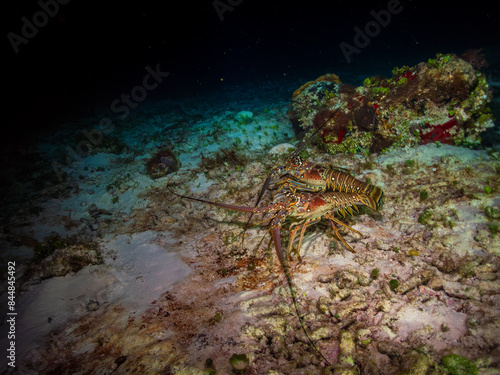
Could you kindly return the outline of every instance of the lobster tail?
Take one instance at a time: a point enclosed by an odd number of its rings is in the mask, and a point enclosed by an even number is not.
[[[380,207],[383,195],[383,190],[373,185],[369,185],[369,187],[366,192],[366,193],[373,201],[373,206],[369,206],[375,210],[376,210]]]

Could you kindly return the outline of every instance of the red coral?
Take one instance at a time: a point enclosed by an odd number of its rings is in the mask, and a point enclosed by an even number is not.
[[[419,130],[421,138],[422,144],[426,144],[431,142],[435,142],[440,141],[438,142],[450,144],[451,142],[451,135],[449,130],[458,125],[456,118],[452,118],[443,124],[431,125],[427,122],[426,125],[430,130],[424,134],[420,128]]]
[[[334,143],[341,143],[343,140],[343,138],[346,132],[346,129],[345,128],[341,128],[338,132],[337,136],[338,138],[336,142]]]
[[[335,141],[327,141],[326,138],[326,134],[329,132],[325,129],[322,133],[322,138],[324,143],[341,143],[346,132],[345,128],[341,128],[337,133],[337,140]]]
[[[404,72],[406,73],[403,73],[401,77],[403,77],[410,81],[411,80],[415,79],[416,75],[416,73],[408,71]]]
[[[324,143],[341,143],[346,132],[345,128],[342,124],[342,120],[340,122],[328,124],[329,128],[325,127],[322,133],[322,139]],[[315,128],[319,128],[319,127],[324,125],[326,121],[333,121],[339,116],[339,112],[330,110],[325,108],[318,112],[315,116],[313,120],[313,124]],[[326,135],[330,133],[336,133],[337,137],[337,141],[326,141]]]

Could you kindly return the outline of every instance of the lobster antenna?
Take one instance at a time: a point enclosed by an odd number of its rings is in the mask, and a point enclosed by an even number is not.
[[[299,323],[307,339],[311,345],[327,364],[329,367],[332,364],[329,361],[318,347],[309,334],[305,326],[303,318],[300,313],[298,305],[297,298],[290,270],[290,266],[287,260],[288,254],[283,254],[281,246],[281,241],[279,227],[274,227],[271,232],[272,238],[275,244],[275,248],[279,261],[281,265],[287,281],[289,288],[292,300]]]
[[[337,116],[338,116],[338,110],[344,106],[344,102],[338,109],[334,110],[332,110],[332,114],[323,122],[323,124],[314,131],[311,136],[304,140],[298,145],[296,150],[295,150],[289,155],[287,159],[291,158],[297,155],[304,147],[330,120]]]

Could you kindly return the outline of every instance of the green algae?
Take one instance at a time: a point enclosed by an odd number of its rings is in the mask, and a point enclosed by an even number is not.
[[[477,367],[475,363],[471,361],[466,358],[456,354],[451,354],[442,358],[442,365],[448,374],[455,375],[477,375],[479,372]]]
[[[249,365],[249,360],[246,354],[233,354],[229,360],[230,364],[231,364],[233,373],[238,374],[243,374],[247,369]]]
[[[421,190],[420,193],[420,202],[422,202],[428,198],[429,197],[429,193],[427,191],[423,190]]]
[[[428,225],[430,220],[433,216],[432,211],[431,213],[430,209],[425,209],[423,213],[419,216],[418,221],[420,224],[424,225]]]
[[[34,249],[34,261],[39,261],[53,254],[57,249],[61,249],[67,246],[66,242],[58,236],[50,236],[46,241],[41,243],[37,243]]]
[[[392,290],[395,290],[399,285],[399,281],[396,279],[392,279],[389,281],[389,285]]]

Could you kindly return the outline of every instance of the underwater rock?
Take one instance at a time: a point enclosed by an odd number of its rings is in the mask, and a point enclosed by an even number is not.
[[[403,356],[402,361],[402,366],[401,370],[402,370],[401,374],[416,375],[425,375],[432,364],[431,360],[424,354],[416,352],[417,351],[413,351]]]
[[[462,284],[458,282],[450,281],[445,283],[444,283],[443,287],[445,292],[449,295],[461,299],[466,299],[481,300],[481,296],[480,292],[477,287]]]
[[[283,143],[277,145],[273,147],[269,150],[268,154],[272,156],[286,155],[291,153],[295,148],[296,147],[288,143]]]
[[[235,118],[239,123],[243,125],[251,123],[253,120],[253,113],[250,111],[240,111],[240,112],[236,114]]]
[[[348,331],[341,331],[341,338],[339,346],[339,363],[345,365],[354,366],[354,361],[353,356],[355,353],[356,344],[355,346],[355,338],[353,333]]]
[[[97,311],[99,309],[100,305],[101,304],[97,301],[91,300],[90,299],[86,306],[86,310],[90,312]]]
[[[204,157],[206,156],[201,155],[201,162],[198,166],[209,173],[210,178],[213,178],[225,176],[228,172],[241,169],[247,164],[247,157],[242,153],[235,149],[227,149],[221,148],[212,156]]]
[[[164,177],[168,174],[175,172],[179,169],[181,164],[173,152],[169,149],[164,149],[159,151],[151,158],[147,161],[146,165],[146,169],[149,176],[154,179]]]
[[[238,374],[243,374],[247,369],[249,365],[249,360],[246,354],[233,354],[229,360],[233,370],[233,373]]]
[[[93,243],[68,245],[63,243],[62,247],[55,249],[53,253],[41,260],[37,259],[30,265],[27,273],[28,279],[34,279],[38,278],[43,279],[60,276],[64,276],[69,273],[75,273],[88,265],[96,265],[103,264],[103,259],[100,248],[97,244]]]
[[[392,304],[390,300],[386,299],[381,299],[376,306],[376,309],[379,311],[385,312],[389,313],[392,308]]]
[[[400,283],[398,287],[397,288],[398,293],[402,293],[403,294],[417,287],[426,283],[432,278],[433,274],[433,272],[429,270],[425,270],[417,273],[404,282]]]
[[[492,96],[484,74],[474,68],[471,64],[452,54],[438,54],[436,59],[430,59],[413,67],[404,66],[393,70],[393,77],[387,78],[378,76],[366,78],[363,85],[359,87],[344,84],[339,80],[325,80],[319,79],[306,83],[294,93],[290,106],[289,115],[298,138],[304,131],[310,133],[325,124],[313,141],[329,152],[349,154],[386,151],[391,148],[437,142],[465,146],[477,145],[481,142],[480,133],[493,126],[492,118],[488,105]]]

